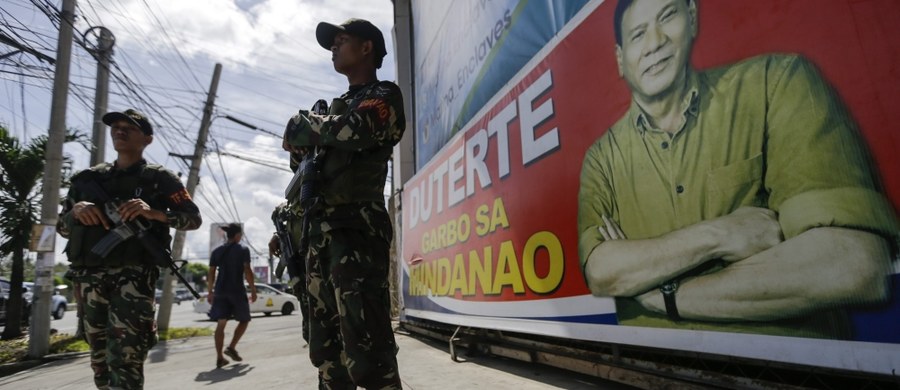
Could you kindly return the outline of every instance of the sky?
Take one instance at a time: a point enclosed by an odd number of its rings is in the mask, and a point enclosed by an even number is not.
[[[394,50],[391,35],[394,9],[390,0],[118,0],[78,0],[74,35],[88,47],[96,44],[95,26],[107,27],[115,37],[108,112],[136,108],[149,116],[155,128],[154,142],[144,151],[148,162],[161,164],[187,178],[189,163],[169,154],[192,155],[215,63],[223,64],[198,188],[193,195],[205,222],[198,230],[188,232],[182,258],[192,261],[207,262],[213,223],[242,222],[255,267],[265,265],[268,254],[267,243],[274,229],[270,216],[275,206],[283,201],[284,188],[290,180],[287,153],[281,150],[280,136],[288,119],[299,109],[308,109],[319,97],[329,101],[346,90],[347,78],[334,72],[328,51],[316,44],[315,29],[320,20],[338,24],[352,17],[368,19],[384,32],[388,54],[378,74],[380,79],[395,80]],[[19,140],[28,140],[48,132],[54,67],[25,52],[0,58],[0,120]],[[50,57],[56,57],[58,22],[48,17],[62,8],[62,0],[3,0],[0,10],[0,32]],[[73,47],[65,126],[91,136],[97,65],[88,50],[76,43]],[[72,157],[76,170],[89,167],[90,152],[78,144],[65,144],[64,153]],[[104,128],[106,140],[105,162],[116,158],[108,138],[108,128]],[[61,251],[66,241],[58,236],[56,261],[66,263]],[[262,130],[254,130],[227,120],[227,114]],[[11,47],[0,44],[0,57],[13,51]]]

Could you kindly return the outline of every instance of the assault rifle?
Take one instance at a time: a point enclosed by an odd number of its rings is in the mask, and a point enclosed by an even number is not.
[[[309,227],[309,211],[319,195],[319,173],[321,162],[314,148],[308,148],[303,155],[294,177],[289,184],[285,191],[285,195],[289,202],[298,202],[304,211],[301,225],[302,235],[296,252],[303,260],[307,254],[309,245],[308,235]],[[313,106],[310,111],[319,115],[326,115],[329,110],[327,102],[323,99],[319,99]],[[300,263],[305,265],[305,261]]]
[[[305,257],[309,250],[310,215],[314,206],[317,204],[320,196],[321,178],[319,174],[322,164],[321,155],[311,150],[305,154],[298,170],[303,176],[302,184],[299,193],[299,199],[300,205],[303,209],[303,213],[301,225],[302,234],[299,245],[299,252]],[[318,114],[323,115],[327,114],[329,110],[327,102],[320,98],[313,106],[311,111]]]
[[[279,239],[280,247],[280,259],[275,271],[275,276],[280,280],[286,267],[290,278],[289,285],[293,286],[300,281],[300,276],[305,272],[299,267],[305,267],[305,261],[303,261],[305,254],[298,253],[295,249],[289,232],[287,228],[287,211],[284,209],[279,209],[273,216],[273,221],[276,227],[276,233]]]
[[[84,192],[93,195],[104,202],[104,212],[115,226],[91,249],[91,253],[105,258],[116,246],[129,239],[136,238],[152,256],[154,265],[169,268],[173,274],[184,284],[196,299],[200,299],[200,295],[179,272],[179,268],[176,264],[167,245],[163,245],[150,233],[151,223],[142,217],[129,221],[123,221],[117,209],[124,201],[111,198],[95,180],[82,181]]]
[[[295,200],[297,196],[302,196],[301,192],[305,180],[304,175],[310,172],[313,168],[316,155],[314,148],[310,148],[303,154],[298,168],[285,190],[285,198],[290,201]],[[320,115],[326,115],[328,112],[328,103],[323,99],[319,99],[313,106],[310,112]]]

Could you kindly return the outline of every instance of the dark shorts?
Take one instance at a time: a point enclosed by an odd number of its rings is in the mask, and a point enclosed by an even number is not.
[[[234,319],[240,322],[246,322],[251,320],[248,298],[246,294],[214,294],[209,316],[213,320],[230,319]]]

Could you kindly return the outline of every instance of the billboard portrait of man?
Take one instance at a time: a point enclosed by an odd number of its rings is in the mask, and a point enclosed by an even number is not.
[[[691,66],[691,50],[700,30],[696,0],[620,0],[614,14],[618,71],[633,94],[627,113],[588,149],[583,161],[578,197],[579,254],[587,285],[594,296],[615,297],[619,324],[844,339],[853,336],[845,308],[880,303],[889,297],[891,260],[896,253],[897,222],[893,208],[882,193],[865,144],[850,113],[813,64],[799,55],[777,54],[757,56],[723,67],[699,71]]]

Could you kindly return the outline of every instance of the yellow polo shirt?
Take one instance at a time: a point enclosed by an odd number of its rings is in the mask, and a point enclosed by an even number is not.
[[[604,214],[616,221],[629,239],[653,238],[706,220],[729,214],[741,206],[766,207],[776,211],[786,240],[814,227],[833,226],[861,229],[894,238],[898,230],[892,207],[877,188],[868,153],[851,117],[811,63],[798,56],[772,55],[752,58],[733,65],[692,74],[684,104],[684,125],[673,135],[651,127],[635,102],[624,117],[590,147],[584,158],[578,201],[579,252],[582,268],[592,250],[604,240],[598,231]],[[842,324],[834,328],[801,319],[782,323],[719,323],[683,321],[676,323],[645,309],[631,298],[618,298],[617,313],[621,324],[844,338],[847,332]]]

